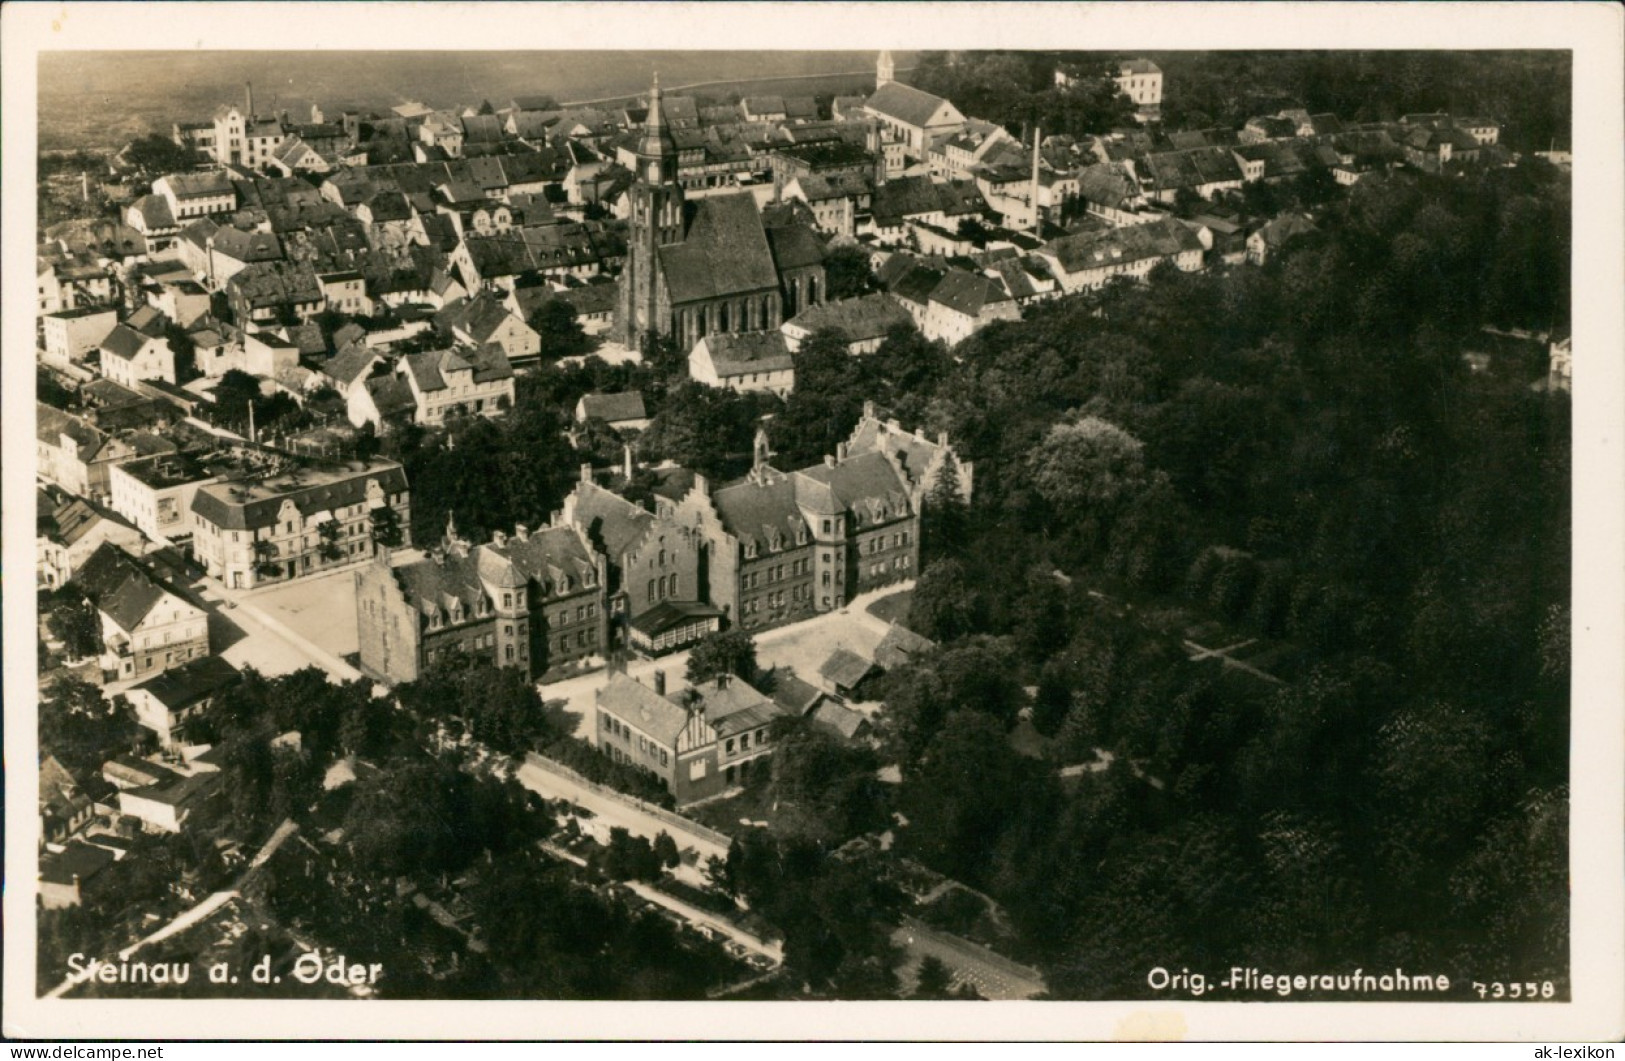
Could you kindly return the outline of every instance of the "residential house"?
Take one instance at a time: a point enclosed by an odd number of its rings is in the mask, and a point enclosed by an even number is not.
[[[325,295],[315,273],[308,264],[272,261],[250,264],[229,278],[226,284],[227,299],[240,326],[249,331],[261,330],[292,322],[309,320],[325,308]]]
[[[373,537],[379,509],[391,508],[405,542],[410,524],[409,491],[403,466],[390,460],[372,460],[295,466],[259,478],[216,482],[199,487],[193,498],[194,553],[207,572],[231,588],[250,588],[268,581],[292,579],[375,555],[379,548]]]
[[[436,660],[452,652],[519,670],[531,678],[605,652],[609,644],[605,603],[606,561],[576,526],[552,525],[532,531],[521,525],[511,535],[498,531],[489,542],[474,545],[460,538],[450,521],[444,539],[427,558],[394,568],[381,556],[354,573],[360,664],[367,672],[393,682],[415,680]]]
[[[112,302],[114,292],[112,272],[105,266],[85,257],[72,257],[64,259],[40,259],[37,266],[37,297],[38,311],[43,314],[90,305],[103,305]]]
[[[370,423],[380,432],[388,431],[396,425],[413,422],[416,416],[417,404],[410,382],[401,375],[387,374],[367,377],[351,393],[347,400],[347,415],[353,426],[362,427]]]
[[[476,347],[492,344],[500,346],[510,365],[529,365],[539,361],[541,354],[541,336],[502,301],[486,292],[475,298],[457,301],[446,305],[435,317],[435,328],[458,342]]]
[[[1137,105],[1136,118],[1141,121],[1152,120],[1159,116],[1163,92],[1163,74],[1159,66],[1149,59],[1137,58],[1120,64],[1114,79],[1120,94],[1126,96]]]
[[[787,398],[794,388],[794,363],[785,337],[781,332],[720,333],[702,338],[688,355],[690,379],[710,386],[742,392],[764,392]]]
[[[436,426],[443,424],[447,418],[463,415],[496,416],[512,408],[515,392],[513,370],[500,344],[485,344],[409,354],[402,358],[397,370],[410,386],[415,406],[414,422]]]
[[[94,818],[94,803],[79,783],[54,755],[40,759],[39,774],[39,810],[41,822],[40,842],[48,849],[53,845],[60,845],[82,829]]]
[[[789,351],[794,354],[810,335],[828,328],[840,334],[849,353],[859,355],[875,352],[894,329],[913,326],[913,318],[900,304],[886,293],[879,292],[854,298],[827,302],[807,308],[780,327]]]
[[[48,358],[59,363],[79,363],[85,360],[90,351],[98,349],[118,323],[117,310],[111,306],[88,305],[73,309],[66,309],[41,316],[44,350]]]
[[[148,544],[141,531],[112,512],[80,497],[47,507],[43,498],[38,516],[37,565],[40,585],[49,589],[64,586],[93,554],[104,545],[111,544],[138,555]]]
[[[1204,249],[1195,233],[1177,222],[1165,219],[1156,222],[1101,231],[1071,234],[1045,244],[1035,252],[1046,263],[1066,293],[1100,288],[1110,280],[1119,277],[1142,279],[1159,263],[1167,261],[1183,271],[1195,271],[1201,269]]]
[[[138,723],[157,734],[160,744],[168,750],[187,743],[188,729],[207,712],[218,696],[241,681],[241,674],[232,664],[218,657],[206,656],[180,665],[143,681],[128,689],[124,694],[134,712]]]
[[[98,609],[103,647],[100,666],[110,680],[138,680],[210,653],[207,612],[174,587],[152,573],[128,553],[113,544],[104,544],[76,571],[70,584]]]
[[[147,255],[156,255],[168,252],[177,244],[181,228],[174,216],[168,200],[161,195],[149,194],[133,201],[124,210],[124,221],[141,236]]]
[[[959,269],[950,269],[930,292],[922,332],[927,338],[940,340],[952,346],[996,320],[1020,320],[1020,311],[1015,301],[1002,285],[982,275]]]
[[[594,745],[613,760],[633,765],[660,778],[680,806],[712,797],[748,780],[752,769],[762,770],[773,750],[773,722],[788,715],[782,708],[739,679],[726,675],[668,698],[663,672],[656,672],[653,689],[617,671],[595,695]]]
[[[600,419],[616,430],[623,431],[629,430],[640,431],[648,426],[649,420],[641,392],[618,392],[588,394],[579,399],[575,411],[575,418],[578,423],[584,423],[592,419]]]
[[[1292,240],[1313,234],[1320,231],[1306,215],[1289,213],[1272,220],[1249,235],[1246,240],[1246,259],[1250,264],[1261,265]]]
[[[237,189],[230,179],[223,171],[206,171],[202,172],[170,174],[159,178],[152,183],[152,192],[160,196],[168,203],[173,221],[183,226],[196,219],[230,213],[237,208]]]
[[[72,494],[92,500],[108,497],[111,465],[146,454],[174,449],[150,436],[135,434],[124,437],[110,436],[80,418],[36,401],[36,475]]]
[[[167,321],[155,321],[144,331],[139,331],[127,322],[116,325],[99,344],[100,370],[103,377],[131,389],[141,380],[160,379],[172,384],[177,382],[175,354],[164,334],[163,326]]]

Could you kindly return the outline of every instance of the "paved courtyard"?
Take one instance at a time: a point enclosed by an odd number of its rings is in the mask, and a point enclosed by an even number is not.
[[[250,591],[238,598],[246,605],[250,605],[331,654],[342,658],[358,650],[354,580],[355,567],[347,568]]]

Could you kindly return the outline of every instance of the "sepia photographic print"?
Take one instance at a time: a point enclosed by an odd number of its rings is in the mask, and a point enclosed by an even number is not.
[[[1621,968],[1621,10],[1607,5],[501,4],[8,5],[5,14],[6,1035],[163,1037],[1616,1039],[1625,1029]]]

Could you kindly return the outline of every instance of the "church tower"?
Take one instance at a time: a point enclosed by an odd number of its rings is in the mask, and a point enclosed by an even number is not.
[[[889,50],[883,50],[878,57],[876,69],[876,90],[894,80],[895,69],[893,60]]]
[[[631,194],[632,205],[626,263],[621,274],[617,324],[626,345],[635,349],[647,333],[670,333],[669,306],[662,308],[658,266],[658,247],[683,240],[683,193],[677,179],[678,161],[676,145],[663,116],[661,93],[656,75],[651,91],[643,134],[636,151],[637,167]]]

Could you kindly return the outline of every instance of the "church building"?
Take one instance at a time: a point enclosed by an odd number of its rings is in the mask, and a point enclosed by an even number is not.
[[[616,330],[629,345],[650,334],[673,337],[684,355],[705,335],[776,330],[784,320],[806,307],[823,302],[827,295],[822,259],[822,242],[805,226],[766,226],[754,196],[745,190],[688,199],[678,179],[678,151],[664,114],[660,90],[656,79],[636,154],[636,179],[631,189],[630,234],[617,307]]]

